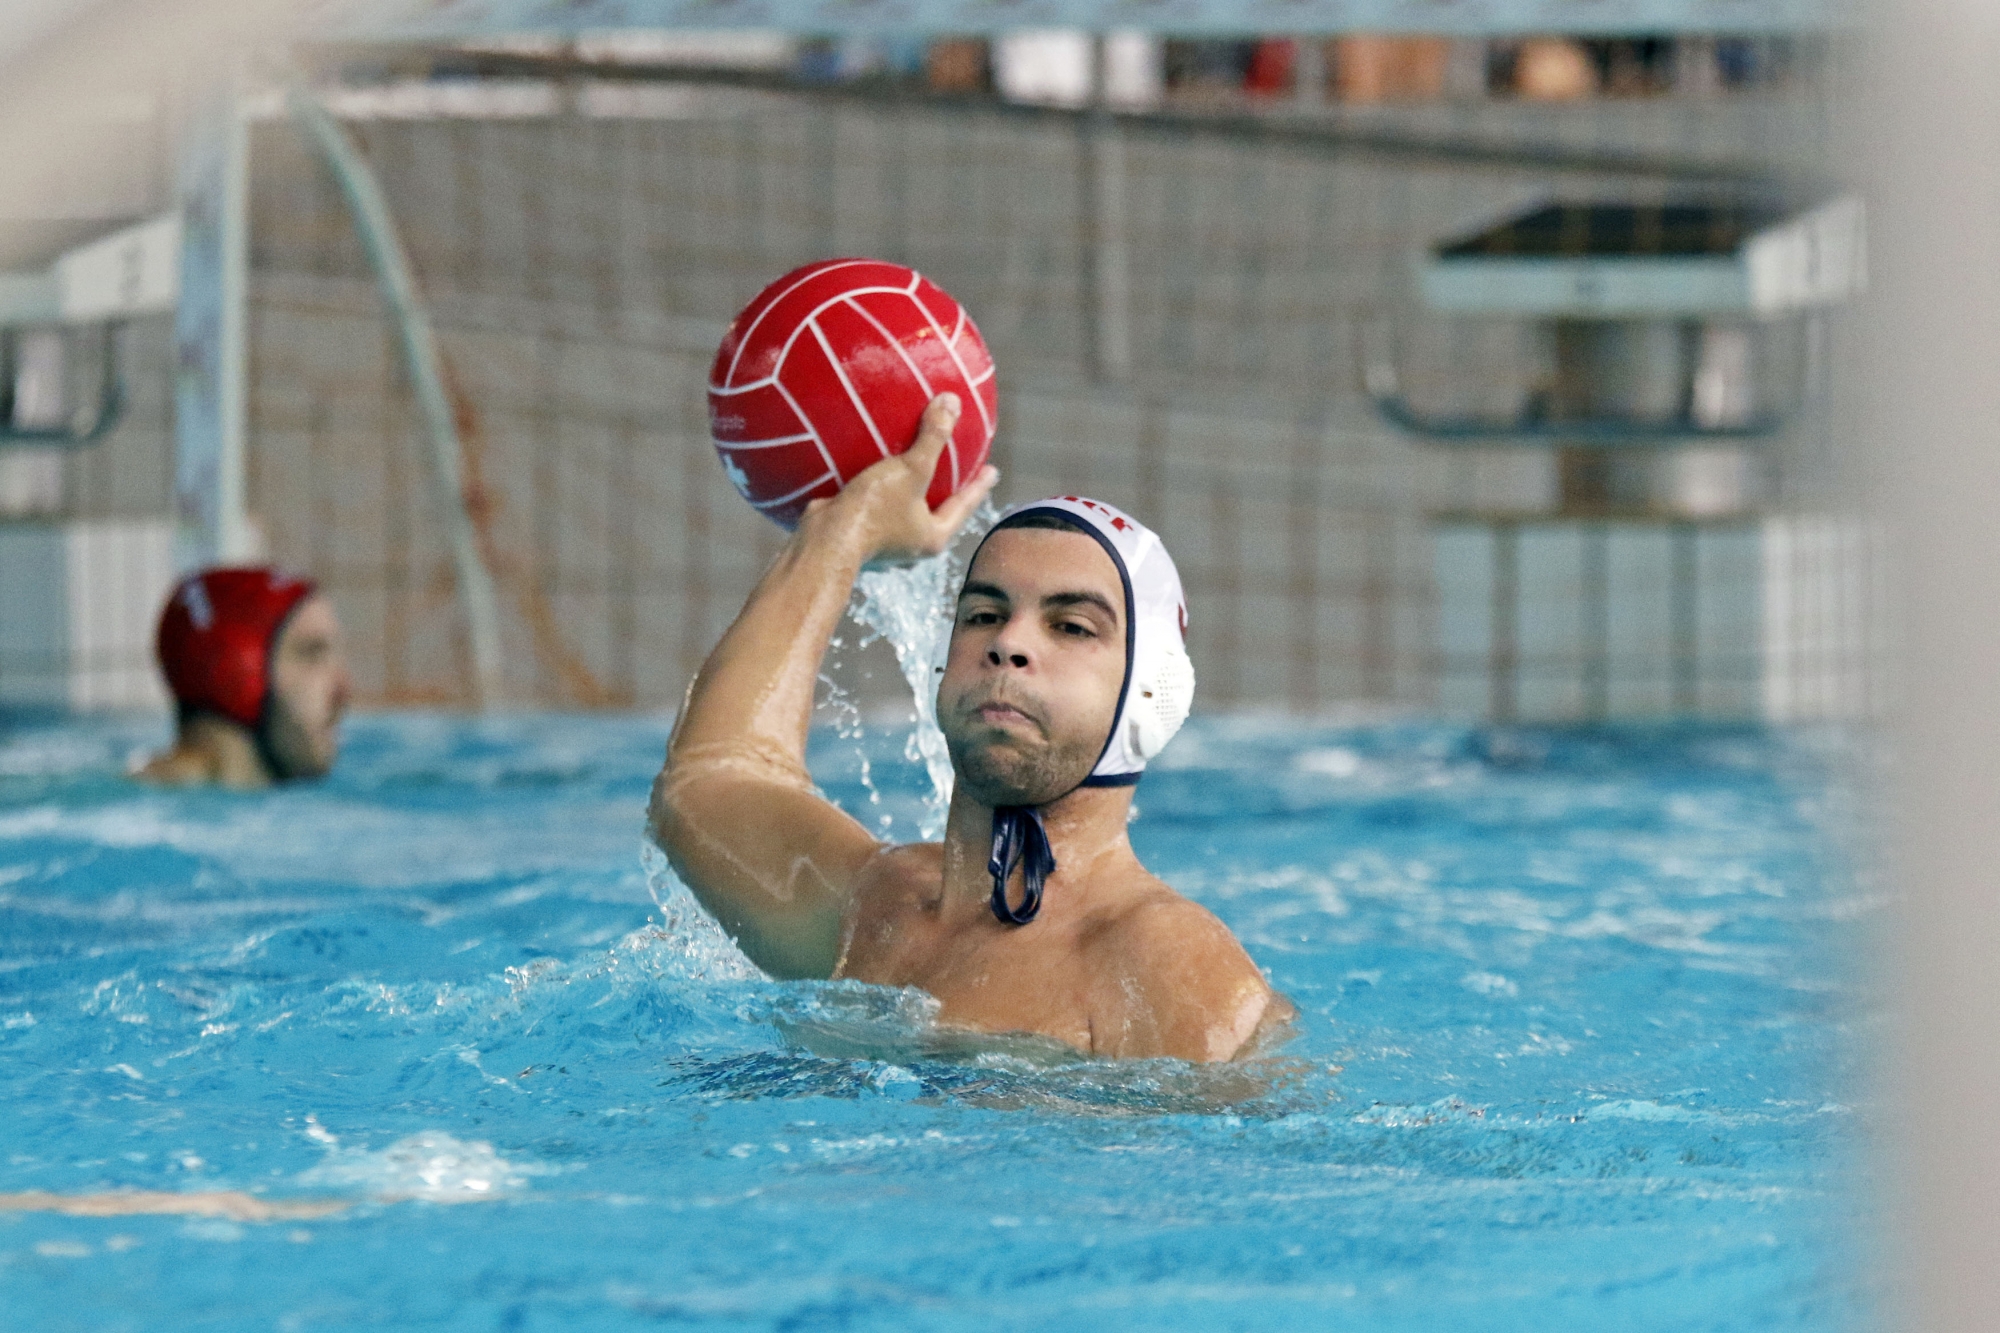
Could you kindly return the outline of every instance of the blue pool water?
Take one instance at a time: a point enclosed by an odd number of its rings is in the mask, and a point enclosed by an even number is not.
[[[0,727],[0,1191],[244,1190],[271,1200],[349,1199],[343,1214],[290,1222],[0,1212],[0,1325],[26,1329],[618,1329],[1836,1329],[1864,1320],[1869,1301],[1855,1229],[1855,1033],[1867,1023],[1852,956],[1874,906],[1836,852],[1855,815],[1809,738],[1749,731],[1487,732],[1414,724],[1341,727],[1209,718],[1194,722],[1141,787],[1134,840],[1149,866],[1221,915],[1303,1012],[1296,1039],[1248,1070],[1063,1062],[1035,1050],[965,1049],[927,1030],[921,996],[760,980],[641,853],[641,808],[666,735],[662,718],[361,718],[335,779],[263,796],[146,791],[116,775],[156,726],[71,722]],[[914,819],[922,780],[891,737],[867,752],[829,734],[815,760],[826,789],[870,821]]]

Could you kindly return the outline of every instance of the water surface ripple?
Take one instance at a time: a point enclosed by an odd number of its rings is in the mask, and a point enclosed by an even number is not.
[[[528,717],[479,722],[414,715],[361,718],[333,781],[267,795],[146,791],[116,775],[156,728],[133,723],[15,724],[0,741],[0,1192],[242,1191],[263,1202],[343,1204],[328,1216],[82,1216],[0,1210],[0,1294],[11,1328],[58,1329],[485,1328],[1836,1329],[1866,1317],[1852,1226],[1855,1032],[1867,1026],[1852,955],[1875,899],[1834,851],[1855,820],[1819,737],[1703,727],[1554,733],[1198,718],[1142,785],[1133,837],[1149,866],[1224,917],[1303,1014],[1294,1040],[1241,1068],[1085,1061],[1037,1042],[969,1042],[934,1028],[925,996],[850,985],[772,984],[750,969],[641,845],[642,802],[665,742],[665,719]],[[887,740],[866,754],[828,735],[814,762],[826,790],[874,826],[925,818],[922,765]]]

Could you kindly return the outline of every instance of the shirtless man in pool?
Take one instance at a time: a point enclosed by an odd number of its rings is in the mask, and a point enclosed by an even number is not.
[[[1178,640],[1185,623],[1178,578],[1157,539],[1115,509],[1071,497],[1010,510],[976,553],[960,596],[936,710],[957,775],[943,844],[885,845],[816,792],[804,759],[818,667],[864,563],[932,556],[945,548],[998,479],[991,467],[932,513],[923,497],[959,412],[953,395],[932,401],[912,449],[871,466],[832,499],[816,501],[691,685],[650,803],[652,833],[686,883],[757,965],[780,978],[842,978],[923,989],[941,1001],[940,1021],[969,1030],[1040,1033],[1097,1056],[1228,1060],[1293,1013],[1218,919],[1145,871],[1126,836],[1137,772],[1180,723],[1193,682]]]

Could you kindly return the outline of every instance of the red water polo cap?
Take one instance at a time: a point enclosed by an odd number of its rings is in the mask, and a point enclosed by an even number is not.
[[[269,685],[269,664],[274,640],[294,608],[317,590],[313,581],[269,567],[212,568],[187,577],[176,586],[159,620],[155,650],[171,691],[183,708],[209,711],[253,728],[261,724]]]

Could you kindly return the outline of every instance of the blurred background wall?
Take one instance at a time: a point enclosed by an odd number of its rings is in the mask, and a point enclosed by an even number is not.
[[[704,372],[727,317],[789,266],[839,252],[910,262],[967,302],[1001,366],[1003,496],[1084,490],[1133,509],[1166,532],[1186,577],[1203,706],[1320,710],[1358,702],[1507,716],[1585,717],[1615,713],[1805,714],[1863,706],[1855,688],[1812,687],[1772,708],[1771,562],[1811,563],[1808,620],[1851,542],[1812,527],[1834,513],[1825,376],[1843,320],[1837,309],[1759,335],[1773,349],[1756,373],[1785,409],[1774,435],[1731,453],[1727,494],[1697,511],[1583,513],[1567,502],[1558,451],[1508,442],[1429,444],[1385,422],[1364,384],[1371,363],[1393,363],[1404,395],[1434,415],[1515,416],[1558,375],[1546,319],[1433,310],[1418,288],[1425,247],[1546,200],[1818,202],[1839,186],[1842,164],[1829,136],[1842,52],[1830,37],[1499,41],[1435,38],[1191,41],[1054,33],[989,41],[804,42],[758,35],[318,50],[310,75],[378,175],[440,335],[475,503],[500,591],[507,697],[541,706],[670,706],[782,537],[734,495],[706,443]],[[320,577],[349,625],[363,700],[381,705],[467,702],[467,648],[412,401],[375,283],[338,190],[270,91],[247,92],[250,241],[247,445],[248,509],[268,554]],[[56,456],[0,451],[16,519],[157,521],[172,510],[172,316],[153,315],[119,330],[131,390],[124,421],[102,444]],[[37,191],[48,215],[7,221],[8,264],[31,268],[90,230],[172,207],[174,114],[129,107],[114,168]],[[1622,686],[1588,608],[1629,603],[1604,570],[1651,568],[1662,608],[1701,560],[1737,591],[1703,596],[1749,626],[1714,654],[1666,623],[1635,651],[1644,680]],[[1872,650],[1846,613],[1840,628],[1797,630],[1781,651],[1813,656],[1812,680],[1860,672]],[[1515,583],[1554,569],[1494,640],[1495,551],[1519,545]]]

